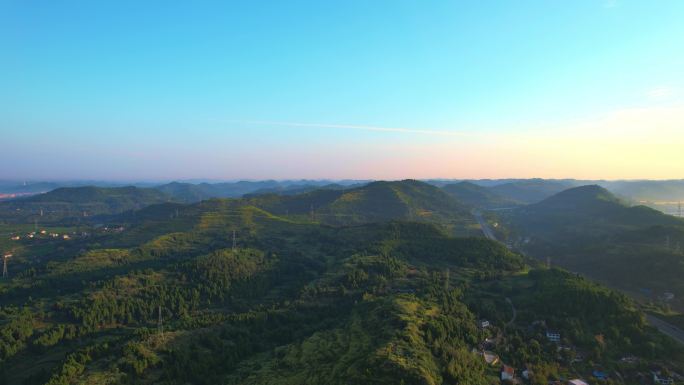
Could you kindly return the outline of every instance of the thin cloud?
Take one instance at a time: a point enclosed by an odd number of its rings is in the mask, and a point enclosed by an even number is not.
[[[461,137],[479,137],[483,135],[465,132],[442,130],[420,129],[393,127],[383,127],[363,125],[336,124],[320,123],[285,122],[280,121],[244,121],[243,123],[257,125],[265,125],[291,127],[322,128],[345,129],[369,131],[395,133],[417,134],[422,135]]]

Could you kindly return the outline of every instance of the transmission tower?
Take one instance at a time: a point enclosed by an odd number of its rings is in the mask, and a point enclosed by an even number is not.
[[[158,308],[158,331],[159,335],[163,338],[163,327],[162,312],[161,305],[159,305]]]
[[[5,254],[3,257],[3,268],[2,277],[5,278],[8,276],[8,270],[7,266],[8,260],[11,256],[12,258],[12,254]]]

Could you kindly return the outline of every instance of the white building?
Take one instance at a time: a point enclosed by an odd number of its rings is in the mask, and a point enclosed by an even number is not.
[[[547,339],[553,342],[557,342],[556,343],[560,342],[561,338],[561,337],[560,333],[552,331],[547,331],[546,334]]]

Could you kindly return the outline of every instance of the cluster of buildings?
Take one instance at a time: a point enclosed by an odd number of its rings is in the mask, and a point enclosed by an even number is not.
[[[477,348],[473,348],[473,353],[480,355],[487,365],[496,367],[497,366],[501,367],[499,377],[502,382],[506,383],[519,384],[528,383],[533,374],[532,368],[526,367],[518,372],[513,366],[505,364],[501,359],[494,351],[496,349],[497,339],[493,338],[486,338]],[[538,326],[546,329],[543,333],[547,340],[558,345],[558,351],[565,350],[576,350],[572,347],[561,345],[562,337],[561,333],[558,331],[547,329],[545,321],[536,321],[532,326]],[[571,379],[562,379],[549,383],[555,385],[589,385],[584,379],[578,378]],[[599,370],[594,370],[591,374],[592,378],[597,381],[603,382],[609,379],[609,373]],[[491,323],[487,320],[482,319],[477,321],[478,327],[483,330],[493,327]],[[635,357],[629,356],[623,359],[623,362],[635,362],[639,359]],[[671,384],[674,382],[665,382],[661,377],[657,382],[654,374],[654,384]],[[583,361],[581,355],[575,351],[573,362]]]
[[[34,239],[40,236],[56,239],[60,238],[64,240],[69,240],[72,236],[66,233],[62,234],[58,233],[49,233],[45,230],[41,230],[38,232],[30,232],[24,235],[24,239]],[[11,235],[10,240],[14,241],[18,241],[22,239],[22,235]],[[82,234],[87,234],[86,232]]]

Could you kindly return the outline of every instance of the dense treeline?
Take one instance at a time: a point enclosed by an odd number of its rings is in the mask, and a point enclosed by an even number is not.
[[[32,266],[31,274],[19,274],[3,285],[3,298],[12,298],[25,306],[5,306],[0,312],[0,383],[25,385],[82,383],[123,384],[349,384],[490,384],[498,377],[497,368],[487,365],[479,354],[486,337],[500,342],[492,348],[507,364],[535,366],[535,385],[568,373],[570,358],[545,338],[543,329],[532,325],[537,320],[562,331],[565,343],[586,349],[594,363],[611,363],[618,348],[642,356],[655,343],[640,315],[626,298],[563,271],[532,270],[528,275],[524,258],[499,244],[480,238],[452,238],[447,227],[421,223],[395,222],[343,227],[331,227],[285,219],[234,201],[216,200],[182,208],[170,213],[191,229],[143,236],[151,222],[144,219],[132,229],[96,245],[83,243],[83,251],[69,252],[46,263]],[[673,352],[667,344],[647,352],[650,360]],[[511,324],[511,305],[504,299],[510,298],[518,309],[518,318]],[[492,330],[478,328],[478,318],[490,318]],[[168,215],[166,206],[154,208],[151,217]],[[22,362],[40,362],[30,374]],[[601,334],[606,347],[597,347],[596,336]],[[130,247],[131,239],[146,239]]]

